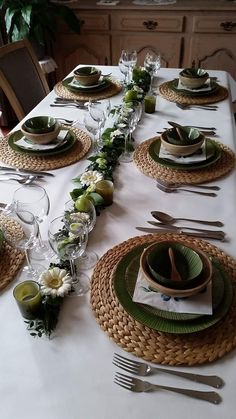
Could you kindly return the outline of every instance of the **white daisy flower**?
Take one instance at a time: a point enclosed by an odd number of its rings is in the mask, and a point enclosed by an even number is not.
[[[80,178],[80,182],[82,186],[89,186],[95,184],[99,181],[103,179],[103,175],[99,172],[95,170],[96,171],[92,171],[90,170],[83,173]]]
[[[57,267],[54,267],[54,268],[46,270],[40,275],[39,280],[42,295],[49,295],[54,298],[59,297],[63,297],[68,294],[71,289],[72,285],[72,278],[65,269],[61,269]]]

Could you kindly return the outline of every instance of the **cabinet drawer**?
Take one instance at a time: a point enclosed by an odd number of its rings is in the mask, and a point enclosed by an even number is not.
[[[197,33],[229,33],[236,32],[236,14],[231,14],[233,15],[213,16],[195,16],[193,20],[193,31]]]
[[[111,20],[112,29],[122,31],[129,31],[127,32],[136,31],[146,31],[169,32],[182,32],[183,28],[183,16],[174,16],[153,14],[149,14],[145,13],[140,14],[124,15],[120,15],[112,16],[112,22]]]
[[[85,31],[94,31],[94,30],[98,31],[109,30],[109,15],[105,14],[98,14],[100,13],[95,14],[83,13],[79,12],[79,17],[83,22],[82,28],[82,32]]]

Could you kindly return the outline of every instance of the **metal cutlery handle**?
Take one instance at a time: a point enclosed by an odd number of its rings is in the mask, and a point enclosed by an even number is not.
[[[210,193],[198,191],[186,189],[187,188],[177,188],[180,190],[188,192],[197,194],[202,195],[214,197],[218,195],[215,193]]]
[[[203,107],[205,106],[191,105],[189,106],[192,108],[202,109],[204,110],[217,111],[218,109],[218,108],[207,106]]]
[[[82,109],[86,106],[77,104],[70,103],[72,104],[67,103],[69,104],[50,104],[50,107],[72,107]]]
[[[208,385],[217,388],[221,388],[224,384],[224,382],[220,377],[216,376],[209,376],[198,374],[191,373],[174,370],[164,369],[166,368],[151,367],[152,372],[153,371],[158,371],[185,378],[192,381]]]
[[[220,189],[220,187],[218,186],[211,185],[213,186],[205,185],[193,184],[189,185],[191,184],[186,184],[187,186],[191,188],[194,187],[201,188],[199,189],[212,190],[219,191]],[[180,186],[181,188],[181,185]]]
[[[161,389],[181,394],[194,398],[204,400],[214,404],[218,404],[221,402],[221,398],[219,394],[215,392],[209,391],[211,392],[197,391],[198,390],[185,389],[173,387],[166,386],[153,384],[146,382],[145,381],[146,387],[146,391],[152,390]]]

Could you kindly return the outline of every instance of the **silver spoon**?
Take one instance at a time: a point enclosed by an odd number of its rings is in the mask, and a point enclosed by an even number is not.
[[[202,224],[215,226],[220,227],[222,227],[224,224],[222,222],[218,221],[214,221],[202,220],[187,218],[179,218],[175,217],[175,218],[168,214],[160,211],[151,211],[151,215],[157,220],[166,224],[173,224],[177,221],[182,220],[186,221],[190,221]]]
[[[221,189],[220,188],[219,186],[211,185],[213,186],[207,185],[192,184],[184,183],[185,184],[177,183],[169,183],[160,179],[156,179],[158,185],[160,185],[169,188],[173,188],[177,189],[178,188],[182,188],[182,186],[186,186],[186,185],[190,188],[197,188],[209,190],[213,190],[217,191]]]
[[[161,184],[157,183],[157,188],[167,193],[171,193],[175,192],[184,191],[197,194],[199,195],[203,195],[211,197],[214,197],[218,195],[215,193],[210,193],[198,191],[193,190],[184,188],[180,188],[168,187]]]

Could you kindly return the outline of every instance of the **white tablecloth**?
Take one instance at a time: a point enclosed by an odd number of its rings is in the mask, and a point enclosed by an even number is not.
[[[220,392],[224,402],[216,406],[175,394],[164,392],[136,394],[124,390],[113,383],[114,374],[117,369],[111,364],[114,351],[127,355],[98,326],[89,305],[89,294],[84,297],[66,299],[60,314],[59,322],[54,338],[50,340],[45,338],[35,339],[29,335],[13,298],[12,291],[16,283],[25,278],[19,275],[1,295],[0,314],[1,321],[0,332],[0,392],[1,396],[0,411],[0,419],[125,419],[157,418],[164,419],[181,419],[189,417],[207,419],[211,414],[216,419],[231,419],[235,418],[236,352],[232,351],[217,362],[191,368],[180,368],[187,371],[218,375],[224,379],[226,384]],[[217,197],[212,198],[185,193],[166,194],[156,188],[154,179],[144,176],[133,163],[121,163],[114,173],[115,183],[114,204],[101,212],[95,228],[90,234],[88,248],[97,252],[99,256],[115,245],[133,236],[139,235],[134,226],[147,226],[146,221],[151,219],[150,210],[166,211],[177,216],[216,219],[223,220],[228,239],[224,242],[212,242],[232,256],[236,258],[236,225],[235,220],[236,198],[236,176],[235,171],[213,183],[222,187]],[[231,109],[231,99],[220,102],[218,112],[196,110],[183,111],[170,102],[157,96],[156,113],[144,116],[134,135],[137,144],[153,136],[167,125],[167,120],[175,121],[181,124],[188,124],[213,126],[217,128],[218,139],[232,148],[236,150],[234,121]],[[82,172],[89,162],[84,160],[70,166],[53,171],[55,178],[46,177],[43,184],[50,198],[51,206],[48,220],[42,224],[43,237],[47,237],[48,221],[61,213],[74,185],[71,179]],[[52,92],[31,112],[30,116],[46,114],[83,121],[83,110],[68,108],[50,108],[56,93]],[[162,374],[153,376],[149,379],[155,383],[207,390],[208,387]],[[0,202],[10,202],[14,191],[18,186],[14,183],[1,182]],[[177,76],[179,70],[171,69],[160,69],[159,83]],[[224,72],[209,71],[210,75],[218,77],[219,83],[225,86],[229,85],[228,75]],[[117,67],[101,67],[105,73],[112,71],[114,76],[121,77]],[[122,93],[112,98],[112,104],[121,103]]]

